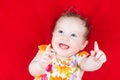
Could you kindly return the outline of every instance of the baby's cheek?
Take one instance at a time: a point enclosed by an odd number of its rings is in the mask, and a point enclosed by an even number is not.
[[[71,52],[76,53],[81,50],[79,49],[82,47],[78,46],[79,44],[75,45],[72,45],[71,50]]]
[[[52,38],[52,42],[54,42],[54,43],[59,41],[61,39],[59,37],[55,36]]]

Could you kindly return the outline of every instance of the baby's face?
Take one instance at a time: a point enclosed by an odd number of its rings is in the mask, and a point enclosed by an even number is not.
[[[81,50],[84,49],[84,48],[86,45],[88,41],[85,40],[85,36],[84,35],[86,31],[86,26],[85,28],[82,22],[79,18],[71,17],[61,17],[57,22],[53,33],[52,44],[54,50],[56,51],[57,55],[61,56],[62,57],[69,57],[75,54]]]

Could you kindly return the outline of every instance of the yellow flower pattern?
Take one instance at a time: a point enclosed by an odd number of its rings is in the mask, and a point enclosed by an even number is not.
[[[68,66],[60,66],[56,65],[55,67],[57,71],[61,74],[63,74],[61,73],[65,74],[71,70],[72,69]]]

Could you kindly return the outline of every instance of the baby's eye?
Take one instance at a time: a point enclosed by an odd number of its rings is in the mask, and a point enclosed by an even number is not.
[[[62,34],[63,32],[64,31],[60,30],[57,32]]]
[[[77,37],[77,35],[75,34],[71,34],[71,37]]]

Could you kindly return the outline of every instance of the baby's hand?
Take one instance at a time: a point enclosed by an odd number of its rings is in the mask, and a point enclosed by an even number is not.
[[[95,41],[94,44],[94,50],[91,51],[91,56],[93,56],[94,57],[96,62],[105,63],[107,59],[105,53],[101,50],[99,48],[97,41]]]
[[[51,44],[49,44],[46,49],[46,50],[43,55],[41,59],[41,67],[44,69],[50,64],[52,59],[54,56],[51,52],[53,52],[51,50],[51,46],[50,48]]]

